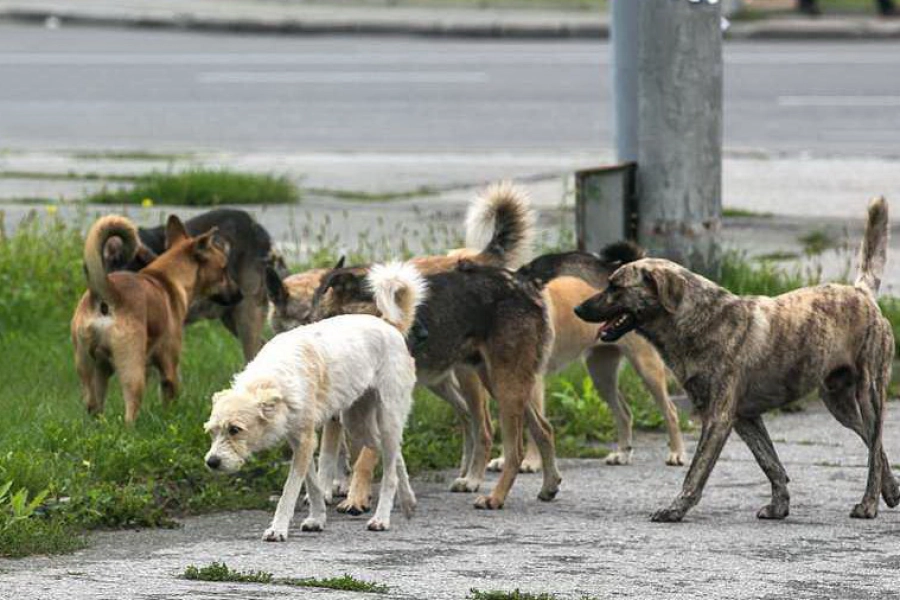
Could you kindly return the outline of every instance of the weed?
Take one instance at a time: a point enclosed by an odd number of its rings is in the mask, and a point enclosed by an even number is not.
[[[805,254],[809,256],[818,256],[827,250],[834,249],[839,247],[839,243],[835,235],[831,232],[825,229],[815,229],[799,237],[798,240],[803,246]]]
[[[348,574],[339,577],[325,578],[305,578],[301,579],[287,578],[279,579],[275,582],[285,585],[301,587],[309,587],[348,591],[375,593],[387,593],[389,588],[387,586],[357,579]]]
[[[755,261],[766,262],[776,262],[794,260],[801,258],[797,253],[788,251],[774,251],[769,253],[764,254],[754,257]]]
[[[85,198],[86,202],[109,204],[140,204],[149,199],[156,204],[191,206],[214,206],[228,204],[272,204],[297,202],[300,197],[298,189],[294,183],[284,176],[196,168],[174,173],[154,172],[137,177],[132,188],[120,190],[104,189]]]
[[[728,218],[772,218],[774,214],[767,212],[758,212],[746,209],[727,207],[722,208],[722,216]]]
[[[234,570],[228,567],[225,563],[213,562],[208,566],[199,568],[193,565],[186,567],[182,575],[183,579],[192,580],[218,582],[261,583],[267,584],[273,583],[274,579],[271,573],[260,571],[249,571],[243,572]]]

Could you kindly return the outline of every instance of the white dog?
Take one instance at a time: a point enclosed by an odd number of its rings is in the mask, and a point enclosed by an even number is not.
[[[301,486],[305,479],[311,512],[301,525],[302,531],[320,531],[325,525],[325,502],[312,459],[316,441],[316,429],[338,413],[351,436],[363,445],[382,449],[384,470],[379,500],[374,516],[368,521],[368,530],[388,530],[395,493],[399,490],[401,507],[408,518],[416,504],[401,451],[403,429],[412,404],[412,392],[416,379],[414,362],[408,351],[405,336],[414,321],[416,307],[424,297],[426,283],[416,269],[409,264],[393,263],[372,267],[367,282],[384,319],[368,315],[340,316],[278,334],[234,379],[231,388],[214,395],[211,416],[205,427],[214,440],[205,460],[211,470],[237,472],[252,453],[274,446],[286,438],[293,450],[292,466],[270,528],[263,534],[266,541],[285,541]],[[334,457],[323,457],[327,465]]]

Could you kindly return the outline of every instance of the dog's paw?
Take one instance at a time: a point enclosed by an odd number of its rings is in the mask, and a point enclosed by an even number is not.
[[[667,508],[656,511],[652,516],[650,521],[654,522],[681,522],[684,515],[684,511],[671,508]]]
[[[288,534],[286,529],[282,530],[273,528],[270,528],[265,531],[263,535],[262,540],[268,542],[283,542],[287,540]]]
[[[786,518],[789,514],[789,505],[785,503],[786,504],[768,504],[760,509],[757,514],[757,518],[768,520],[780,520]]]
[[[878,508],[876,503],[867,503],[863,502],[854,506],[850,514],[850,518],[867,519],[872,519],[877,517]]]
[[[367,526],[368,531],[387,531],[390,527],[390,521],[387,519],[378,519],[377,517],[373,517],[368,521]]]
[[[540,457],[526,457],[521,464],[519,470],[520,473],[537,473],[541,470],[542,466]]]
[[[498,472],[503,471],[504,461],[503,457],[499,457],[491,460],[488,464],[486,470],[492,472]]]
[[[545,483],[538,495],[538,499],[545,502],[552,501],[558,493],[560,484],[562,480],[561,477],[555,477],[553,481],[549,484]]]
[[[684,466],[685,462],[683,453],[675,452],[670,451],[665,462],[666,466]]]
[[[335,481],[332,486],[332,498],[346,498],[348,494],[349,488],[349,484],[344,481]]]
[[[480,487],[481,482],[476,480],[471,480],[464,477],[459,477],[452,482],[450,488],[450,492],[476,492]]]
[[[325,523],[324,524],[324,519],[320,518],[308,517],[301,523],[301,530],[307,532],[319,532],[323,531]]]
[[[892,476],[889,481],[883,481],[882,486],[882,496],[888,507],[893,508],[900,504],[900,489],[896,480]]]
[[[341,513],[357,516],[361,515],[370,511],[370,505],[367,503],[358,502],[348,498],[341,502],[336,506],[336,510]]]
[[[474,504],[476,509],[487,510],[498,510],[503,508],[503,502],[491,496],[483,495],[477,498]]]
[[[615,451],[606,456],[604,464],[616,466],[629,465],[632,463],[632,451]]]

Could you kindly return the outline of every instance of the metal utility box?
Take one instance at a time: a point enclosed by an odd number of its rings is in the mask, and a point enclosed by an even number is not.
[[[638,220],[636,186],[636,163],[623,163],[615,165],[584,170],[575,172],[576,200],[576,229],[578,249],[583,251],[598,252],[606,245],[621,240],[635,240],[638,232]]]

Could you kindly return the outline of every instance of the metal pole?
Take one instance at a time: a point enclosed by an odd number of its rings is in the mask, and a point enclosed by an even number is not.
[[[664,256],[702,270],[713,267],[721,214],[722,78],[722,45],[720,4],[685,0],[617,0],[616,4],[632,4],[639,8],[640,44],[638,58],[637,177],[638,239],[653,255]]]
[[[639,8],[640,0],[612,0],[610,11],[611,22],[610,33],[612,58],[611,63],[611,75],[614,93],[613,114],[614,133],[617,161],[622,162],[635,162],[638,157],[638,98]]]

